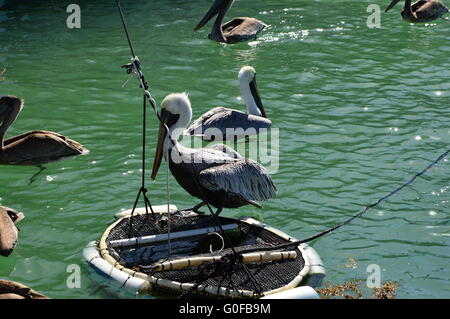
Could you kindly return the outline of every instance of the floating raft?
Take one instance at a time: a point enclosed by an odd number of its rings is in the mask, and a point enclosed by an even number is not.
[[[174,205],[170,207],[171,214],[169,218],[166,205],[152,206],[155,213],[155,221],[152,214],[146,215],[143,208],[136,209],[132,218],[130,210],[116,214],[117,220],[107,228],[99,241],[89,243],[84,252],[84,258],[97,272],[117,286],[135,294],[149,294],[168,293],[176,296],[187,292],[198,297],[229,298],[318,298],[317,294],[312,287],[318,287],[326,273],[320,258],[314,249],[306,244],[277,250],[267,250],[267,248],[297,240],[248,216],[238,219],[218,217],[228,239],[230,239],[236,252],[244,251],[240,256],[240,266],[236,267],[226,276],[222,273],[215,272],[205,279],[206,267],[221,261],[223,256],[231,256],[232,248],[228,246],[211,216],[184,211],[178,211]],[[249,271],[254,279],[248,276]],[[249,248],[253,251],[245,253]],[[198,283],[199,277],[204,279]]]

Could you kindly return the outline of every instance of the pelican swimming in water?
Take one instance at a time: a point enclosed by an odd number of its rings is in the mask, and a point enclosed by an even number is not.
[[[209,10],[193,30],[197,31],[201,28],[213,17],[217,14],[217,17],[215,21],[211,33],[207,36],[211,39],[219,42],[228,43],[232,43],[254,39],[267,25],[258,19],[247,17],[238,17],[222,25],[221,24],[225,14],[233,4],[234,0],[214,0],[214,2]]]
[[[207,202],[217,208],[216,215],[220,213],[223,208],[235,208],[249,204],[257,207],[261,207],[257,201],[263,201],[276,196],[276,189],[266,169],[258,163],[250,159],[243,158],[235,151],[223,144],[217,144],[213,147],[196,149],[185,147],[178,142],[178,138],[191,120],[192,112],[190,101],[185,93],[175,93],[167,96],[161,103],[161,118],[169,131],[169,136],[162,123],[160,126],[156,152],[151,178],[155,180],[163,155],[168,163],[170,170],[177,181],[189,194],[203,201],[193,209],[197,209]]]
[[[198,136],[207,141],[220,140],[219,136],[224,140],[233,140],[259,133],[262,129],[268,129],[272,123],[267,117],[262,103],[260,97],[256,82],[256,71],[250,66],[244,66],[240,71],[238,76],[240,87],[241,95],[247,107],[247,113],[240,111],[223,107],[217,107],[207,112],[200,117],[186,130],[185,134],[189,135]]]
[[[0,255],[6,257],[10,255],[17,244],[18,240],[18,228],[14,225],[24,218],[23,212],[22,214],[13,209],[4,206],[0,206]]]
[[[404,20],[412,23],[425,22],[429,22],[441,18],[445,14],[449,12],[449,9],[438,0],[420,0],[412,4],[412,0],[405,0],[405,5],[403,10],[401,14]],[[385,12],[389,11],[393,7],[401,0],[393,0],[386,9]]]
[[[72,156],[86,154],[90,151],[78,142],[77,142],[57,133],[41,130],[35,130],[4,140],[5,133],[17,118],[24,105],[24,101],[16,96],[8,95],[0,97],[0,164],[25,165],[37,165],[41,170],[30,179],[31,183],[34,179],[44,168],[42,164],[59,160]]]
[[[20,283],[14,281],[6,280],[0,280],[0,299],[49,299],[46,296]]]

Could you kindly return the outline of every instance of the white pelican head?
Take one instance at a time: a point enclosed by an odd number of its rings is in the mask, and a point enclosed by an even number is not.
[[[168,128],[173,132],[176,128],[186,128],[190,122],[192,118],[192,110],[190,101],[187,93],[173,93],[166,96],[161,103],[161,116],[165,115],[164,116],[167,120],[172,119],[172,121],[177,118],[176,122],[168,123],[172,126]]]
[[[172,142],[176,143],[177,139],[183,132],[190,122],[192,117],[192,109],[187,93],[172,93],[165,97],[161,104],[161,111],[160,113],[161,119],[164,124],[160,123],[157,145],[151,178],[154,180],[160,166],[164,150],[172,145]],[[169,135],[167,135],[167,131],[165,125],[169,131]],[[169,138],[170,135],[171,141]]]
[[[245,66],[240,69],[238,76],[241,91],[241,95],[244,101],[247,106],[248,113],[266,118],[267,118],[259,93],[256,82],[256,72],[254,68],[250,66]]]

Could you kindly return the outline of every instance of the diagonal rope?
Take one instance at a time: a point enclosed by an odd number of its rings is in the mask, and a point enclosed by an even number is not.
[[[325,230],[304,239],[276,246],[266,248],[266,250],[274,250],[286,248],[293,246],[297,246],[303,243],[306,243],[321,237],[338,229],[348,224],[355,219],[361,216],[365,213],[370,209],[378,205],[382,202],[388,199],[396,194],[405,188],[410,185],[419,177],[423,175],[440,162],[450,153],[450,149],[449,149],[443,153],[435,160],[425,167],[423,170],[416,174],[406,182],[373,203],[365,207],[363,210],[352,216],[343,222]],[[247,253],[255,251],[259,251],[260,249],[250,249],[239,252],[242,253]]]

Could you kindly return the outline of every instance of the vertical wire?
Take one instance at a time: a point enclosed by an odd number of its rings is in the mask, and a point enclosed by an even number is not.
[[[145,186],[145,171],[146,151],[146,144],[145,146],[146,140],[146,97],[144,93],[143,102],[143,122],[142,141],[142,169],[141,180],[141,184],[144,189]]]
[[[170,201],[169,182],[169,172],[170,174],[169,167],[170,163],[169,158],[169,150],[167,147],[166,154],[166,161],[167,165],[166,172],[166,189],[167,207],[167,211],[168,219],[167,217],[168,225],[168,250],[169,248],[168,257],[170,258],[172,252],[171,249],[171,240],[170,233],[171,235],[171,230],[170,213],[171,215],[170,208]]]

